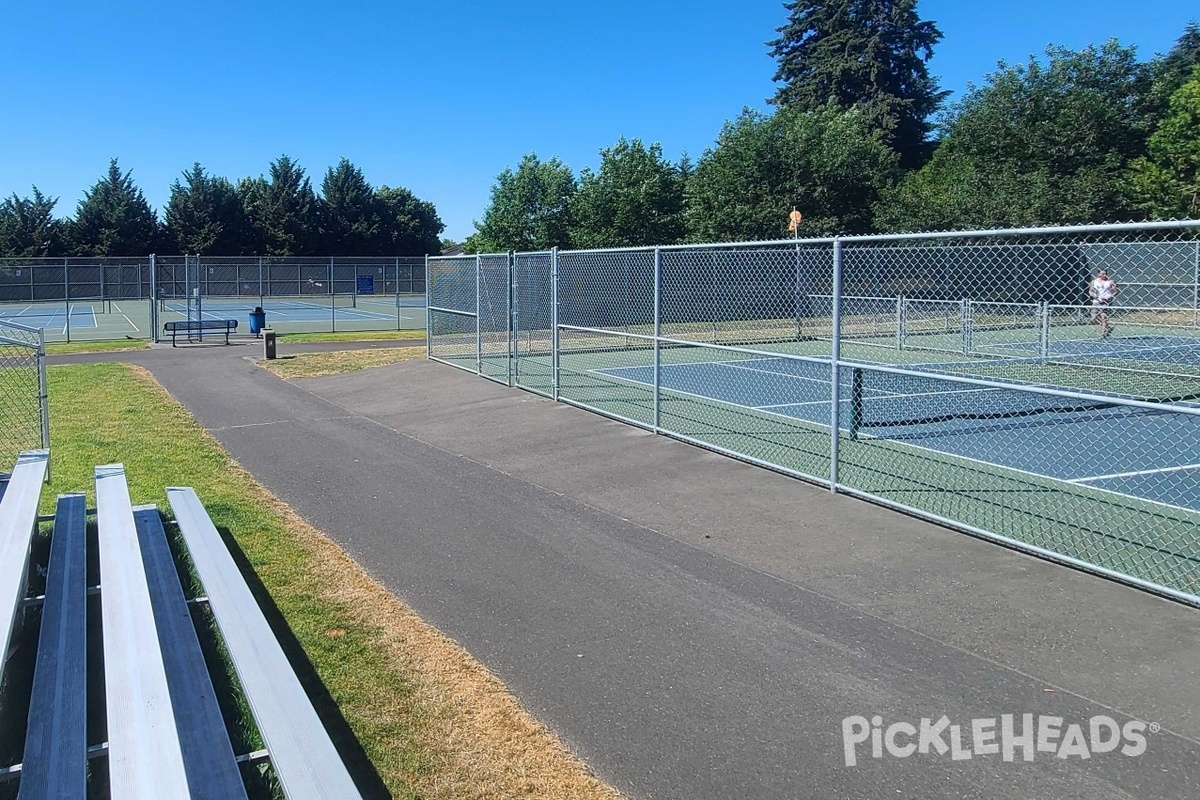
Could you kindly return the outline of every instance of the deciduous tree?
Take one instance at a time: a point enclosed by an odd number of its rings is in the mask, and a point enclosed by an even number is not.
[[[446,228],[432,203],[418,198],[407,188],[382,186],[378,191],[377,197],[381,212],[381,231],[383,246],[383,255],[411,256],[422,255],[437,255],[441,250],[440,234]]]
[[[1113,42],[1076,52],[1058,47],[1048,48],[1044,62],[1031,58],[1025,65],[1001,65],[983,87],[973,87],[942,123],[944,136],[934,159],[919,172],[910,175],[884,200],[878,219],[881,229],[963,228],[980,226],[1081,223],[1125,220],[1135,215],[1126,191],[1126,170],[1131,160],[1144,154],[1151,121],[1144,115],[1151,76],[1145,65],[1137,61],[1135,50]]]
[[[524,155],[516,170],[507,167],[497,178],[492,190],[491,202],[481,221],[475,223],[477,231],[466,241],[470,252],[516,250],[521,251],[544,250],[555,246],[564,247],[569,245],[571,201],[577,189],[577,182],[571,170],[556,157],[542,163],[535,153]]]
[[[680,169],[664,160],[660,144],[647,146],[637,139],[630,141],[623,138],[611,148],[601,150],[601,162],[597,171],[583,170],[579,188],[573,198],[571,237],[574,246],[583,248],[673,244],[682,240],[686,231],[683,218],[684,180]]]
[[[881,190],[896,179],[897,155],[869,125],[860,110],[843,111],[832,105],[816,111],[783,108],[770,117],[747,109],[737,120],[726,123],[715,147],[704,154],[686,186],[688,237],[693,241],[733,241],[745,239],[774,239],[788,236],[788,213],[797,206],[805,216],[801,235],[864,233],[870,231],[871,208]]]
[[[1182,85],[1171,97],[1168,116],[1161,122],[1149,141],[1149,155],[1134,162],[1131,168],[1131,191],[1140,208],[1153,216],[1161,218],[1200,218],[1200,67],[1195,67],[1191,80]]]

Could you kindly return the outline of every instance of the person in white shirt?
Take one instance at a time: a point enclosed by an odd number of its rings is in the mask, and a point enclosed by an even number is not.
[[[1092,323],[1099,323],[1101,327],[1101,338],[1107,338],[1113,329],[1109,322],[1108,310],[1118,293],[1117,283],[1109,277],[1107,271],[1102,269],[1090,284],[1089,289],[1089,295],[1092,299]]]

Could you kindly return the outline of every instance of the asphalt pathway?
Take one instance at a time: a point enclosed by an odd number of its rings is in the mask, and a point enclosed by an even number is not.
[[[1195,798],[1200,792],[1200,613],[1119,585],[1043,562],[928,524],[424,361],[293,384],[276,379],[232,348],[136,352],[127,359],[144,365],[266,486],[345,547],[371,574],[492,669],[602,777],[635,798]],[[973,720],[997,720],[1006,714],[1042,719],[1063,717],[1055,750],[1072,722],[1087,727],[1096,716],[1147,724],[1145,752],[1060,758],[1051,752],[954,756],[949,729],[923,754],[873,757],[869,730],[848,767],[842,727],[850,716],[918,726],[946,715],[970,750]]]

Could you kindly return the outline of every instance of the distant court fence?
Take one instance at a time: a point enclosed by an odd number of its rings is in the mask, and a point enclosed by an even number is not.
[[[812,239],[601,250],[430,257],[427,276],[427,342],[431,359],[1046,557],[1200,606],[1200,221]]]
[[[98,258],[0,259],[0,319],[43,329],[48,341],[70,341],[80,339],[158,339],[164,322],[187,318],[189,300],[196,301],[191,313],[210,318],[239,315],[259,305],[268,312],[268,323],[281,332],[424,329],[425,257],[279,257],[147,256]]]
[[[40,329],[0,321],[0,463],[14,463],[21,452],[40,448],[49,450],[49,414],[46,378],[44,338]]]

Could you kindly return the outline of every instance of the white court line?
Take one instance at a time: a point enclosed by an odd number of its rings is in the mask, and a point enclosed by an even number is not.
[[[113,303],[113,308],[124,317],[129,324],[134,330],[136,332],[141,332],[139,327],[133,323],[129,316],[124,313],[119,307],[116,303]]]
[[[1069,479],[1068,482],[1073,483],[1085,483],[1087,482],[1157,474],[1194,469],[1200,469],[1200,463],[1184,465],[1147,470],[1136,471],[1081,478]]]

